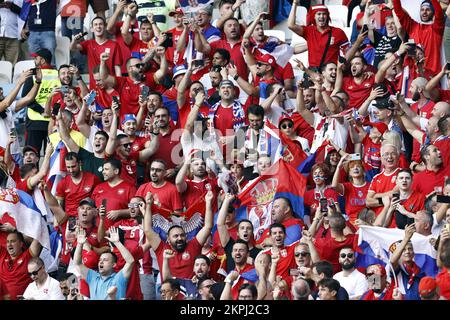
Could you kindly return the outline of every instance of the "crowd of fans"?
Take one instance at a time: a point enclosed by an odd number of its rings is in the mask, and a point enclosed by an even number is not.
[[[361,9],[354,22],[351,40],[340,27],[333,26],[327,6],[320,1],[267,1],[223,0],[186,9],[183,1],[119,0],[111,16],[107,17],[108,0],[69,1],[61,11],[61,35],[71,38],[69,63],[55,67],[57,0],[33,1],[23,30],[12,22],[21,13],[20,0],[1,2],[0,57],[16,64],[22,46],[27,44],[36,66],[23,72],[7,95],[0,102],[0,180],[3,188],[16,188],[35,198],[42,195],[54,220],[49,223],[56,267],[50,268],[44,261],[42,243],[18,231],[14,217],[0,208],[0,299],[18,300],[108,300],[192,300],[434,300],[450,298],[450,156],[450,109],[449,98],[450,50],[450,8],[447,1],[427,0],[418,2],[416,22],[398,0],[343,0],[344,5]],[[278,196],[269,204],[271,225],[257,236],[254,221],[238,216],[240,195],[281,160],[294,166],[300,156],[314,159],[314,165],[304,174],[306,182],[303,211],[295,213],[289,197]],[[363,267],[359,263],[358,230],[366,226],[402,230],[403,237],[390,247],[389,264],[370,263]],[[270,11],[276,3],[291,7],[286,23],[293,33],[305,39],[306,45],[291,45],[264,33],[274,23]],[[417,234],[428,238],[438,273],[430,277],[421,269],[411,239]],[[25,144],[21,147],[15,123],[16,115],[26,107]],[[89,33],[82,30],[88,4],[97,15],[89,22]],[[306,22],[295,19],[300,5],[308,9]],[[212,19],[215,6],[219,12],[219,19]]]

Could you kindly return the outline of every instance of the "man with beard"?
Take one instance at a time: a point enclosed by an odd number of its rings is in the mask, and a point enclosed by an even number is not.
[[[204,194],[208,190],[212,190],[215,194],[218,190],[217,179],[211,179],[208,175],[206,169],[206,164],[204,160],[191,154],[191,157],[187,157],[176,177],[175,183],[180,196],[183,200],[183,204],[185,208],[189,208],[198,198],[199,195]],[[189,177],[193,178],[187,178],[189,171]],[[215,202],[214,207],[217,206]]]
[[[102,71],[101,75],[105,85],[114,87],[120,95],[121,102],[120,114],[122,118],[126,114],[137,114],[139,110],[139,98],[143,86],[147,86],[154,90],[162,89],[160,83],[168,72],[168,65],[165,56],[165,50],[162,46],[155,49],[156,54],[160,59],[161,61],[159,69],[153,73],[144,71],[146,64],[140,59],[133,57],[127,59],[126,64],[128,75],[127,77],[115,77],[111,75],[106,67],[100,67]],[[103,52],[101,55],[101,63],[105,65],[105,60],[109,59],[109,53]]]
[[[445,16],[438,0],[426,0],[421,3],[420,8],[420,23],[411,18],[407,12],[402,7],[401,0],[393,0],[394,11],[399,20],[401,26],[408,34],[410,38],[415,40],[415,43],[420,44],[425,48],[425,58],[431,71],[435,74],[440,71],[441,63],[440,64],[441,59],[440,52],[444,29],[445,27]]]
[[[77,153],[73,152],[70,152],[65,155],[64,159],[68,175],[65,176],[58,184],[56,188],[56,195],[55,195],[61,206],[69,216],[76,216],[79,202],[83,199],[90,196],[95,186],[101,182],[97,176],[91,173],[81,170],[81,162]]]
[[[169,228],[167,242],[163,242],[158,234],[153,230],[152,213],[152,207],[154,200],[151,193],[147,192],[145,197],[146,201],[146,209],[144,219],[144,231],[148,242],[155,252],[160,268],[163,266],[163,255],[165,250],[171,250],[175,252],[174,257],[169,260],[169,266],[172,276],[181,279],[186,279],[191,280],[194,275],[193,268],[195,262],[195,258],[201,253],[202,247],[210,235],[213,225],[213,216],[212,207],[213,195],[212,191],[208,191],[205,197],[206,204],[205,215],[205,221],[204,225],[193,239],[189,241],[186,240],[186,233],[180,225],[173,225]]]
[[[121,178],[121,171],[123,170],[121,161],[110,157],[103,165],[103,170],[104,182],[96,186],[92,194],[92,197],[95,201],[96,206],[99,207],[105,202],[106,210],[107,213],[105,219],[105,229],[108,229],[112,225],[114,221],[120,218],[129,217],[128,205],[131,198],[135,195],[136,191],[135,186]]]
[[[366,292],[368,288],[368,284],[365,275],[358,271],[355,266],[356,262],[356,256],[354,250],[350,247],[345,247],[340,250],[339,255],[339,263],[342,267],[342,271],[337,273],[332,278],[339,281],[340,285],[345,288],[349,296],[349,300],[359,300],[362,294]]]
[[[117,273],[113,270],[117,263],[117,256],[111,252],[106,252],[101,255],[98,262],[98,272],[95,271],[85,266],[82,261],[82,247],[87,240],[86,233],[83,229],[79,229],[77,233],[77,244],[74,256],[74,260],[75,266],[81,275],[81,278],[85,280],[89,287],[90,295],[91,300],[108,300],[108,289],[112,287],[116,287],[116,299],[120,300],[121,299],[126,298],[126,291],[129,279],[135,262],[133,257],[121,242],[117,228],[112,227],[110,230],[110,237],[105,238],[117,248],[125,261],[124,267]]]
[[[411,94],[412,100],[415,101],[411,106],[411,110],[418,114],[421,117],[428,119],[432,118],[432,111],[434,107],[435,103],[430,99],[430,96],[426,88],[428,80],[422,77],[419,77],[414,79],[411,83],[410,89],[409,90]]]
[[[288,28],[300,36],[306,39],[308,46],[308,55],[309,67],[318,70],[325,62],[337,62],[340,48],[348,42],[348,38],[347,37],[342,29],[329,26],[330,21],[331,23],[329,9],[323,5],[312,6],[308,14],[306,26],[296,24],[296,13],[299,2],[294,0],[288,20]]]
[[[137,162],[145,162],[153,155],[154,155],[159,146],[159,140],[157,135],[153,134],[152,138],[147,148],[136,151],[132,149],[133,142],[132,144],[130,137],[126,134],[117,134],[117,130],[119,118],[118,106],[115,101],[113,104],[113,114],[114,114],[108,141],[105,150],[105,157],[111,157],[113,156],[121,161],[123,165],[123,169],[121,173],[121,178],[131,184],[136,185],[138,177],[137,176]],[[136,130],[136,117],[132,114],[126,114],[121,124],[129,124],[127,128],[128,133],[134,134]]]
[[[213,279],[206,278],[208,279],[203,279],[199,281],[197,285],[198,287],[197,292],[198,290],[197,299],[198,300],[214,300],[214,297],[211,290],[212,286],[216,283]]]
[[[154,214],[159,213],[166,217],[171,214],[180,215],[182,212],[183,207],[179,192],[178,191],[176,186],[166,180],[166,163],[162,160],[156,159],[152,161],[150,168],[150,182],[141,185],[135,195],[144,198],[146,194],[150,192],[154,200],[152,210],[156,210],[159,211]],[[201,194],[198,192],[197,197]]]
[[[220,243],[226,254],[226,271],[229,272],[235,268],[235,261],[233,255],[235,242],[244,241],[248,247],[248,258],[244,261],[252,263],[261,250],[254,246],[254,241],[253,226],[250,220],[244,219],[240,221],[237,226],[237,239],[234,240],[230,233],[226,224],[226,220],[228,212],[228,208],[232,205],[232,201],[236,198],[234,195],[227,193],[220,209],[217,219],[217,230],[219,234]]]
[[[90,79],[89,78],[90,88],[94,89],[95,85],[95,81],[93,77],[93,72],[94,67],[100,65],[101,61],[101,55],[107,53],[109,60],[107,63],[107,68],[119,78],[121,74],[121,70],[122,58],[121,58],[119,45],[114,41],[108,40],[105,27],[106,27],[106,22],[104,18],[97,16],[91,20],[91,31],[93,32],[94,38],[80,42],[83,38],[81,33],[73,37],[70,47],[70,51],[78,51],[88,56],[88,64]]]
[[[5,285],[11,300],[17,300],[24,292],[28,285],[32,280],[28,275],[27,266],[32,257],[39,257],[42,247],[38,240],[33,239],[29,247],[27,247],[23,235],[16,230],[8,234],[6,243],[6,247],[0,245],[0,279]]]
[[[238,75],[245,80],[248,80],[248,76],[249,72],[247,64],[241,51],[241,44],[242,40],[240,32],[241,31],[238,19],[231,17],[225,21],[223,31],[225,35],[223,39],[209,43],[198,41],[195,42],[195,49],[199,52],[203,53],[207,56],[212,57],[216,51],[216,50],[220,48],[228,50],[230,53],[231,61],[233,61],[235,66],[237,67]]]
[[[337,78],[335,86],[335,91],[344,90],[349,94],[350,100],[349,98],[348,108],[358,108],[363,105],[364,101],[367,100],[376,81],[375,75],[371,72],[366,70],[367,68],[367,63],[363,56],[355,56],[349,61],[350,65],[351,76],[343,76],[343,65],[339,63],[337,70]]]
[[[209,98],[207,100],[209,105],[213,105],[219,101],[220,100],[219,89],[220,83],[223,79],[221,72],[222,68],[221,66],[214,66],[210,69],[209,73],[209,77],[211,85],[211,88],[208,89],[207,94]]]

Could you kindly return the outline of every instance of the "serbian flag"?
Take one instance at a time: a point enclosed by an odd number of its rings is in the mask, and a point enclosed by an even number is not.
[[[61,140],[57,145],[50,159],[50,168],[49,172],[47,176],[47,181],[49,184],[49,186],[52,185],[51,189],[51,193],[55,196],[56,192],[56,188],[58,184],[62,179],[65,176],[62,172],[62,167],[61,165],[63,157],[62,155],[62,151],[65,146],[64,144]]]
[[[385,266],[389,264],[390,254],[397,241],[401,241],[404,237],[405,231],[400,229],[385,228],[368,226],[360,226],[358,231],[357,246],[357,255],[356,266],[365,268],[370,265],[378,263]],[[428,276],[435,277],[439,271],[436,262],[437,252],[429,242],[429,238],[415,232],[411,240],[414,250],[415,255],[414,260],[418,267]]]
[[[50,244],[49,231],[46,220],[30,195],[23,191],[12,188],[0,188],[0,219],[5,213],[15,220],[17,230],[25,235],[30,237],[39,241],[44,248],[50,249]]]
[[[153,230],[159,234],[160,238],[164,241],[168,240],[167,239],[168,230],[174,225],[178,225],[182,227],[185,232],[188,241],[194,238],[199,231],[204,225],[204,220],[206,205],[205,198],[206,192],[198,198],[183,214],[184,215],[179,217],[171,215],[171,212],[165,212],[165,215],[157,213],[152,216]],[[158,211],[165,211],[169,211],[162,208],[158,208]]]
[[[272,223],[271,214],[272,206],[274,200],[280,197],[284,197],[290,200],[294,214],[303,219],[303,198],[306,188],[306,178],[293,167],[285,161],[281,159],[269,168],[248,187],[238,196],[241,206],[237,209],[236,220],[244,216],[252,222],[254,229],[255,240],[258,240],[264,232]]]

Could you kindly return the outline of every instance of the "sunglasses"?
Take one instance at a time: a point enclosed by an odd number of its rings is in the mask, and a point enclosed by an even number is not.
[[[131,148],[132,144],[133,143],[126,143],[121,145],[125,148]]]
[[[131,67],[142,68],[144,67],[144,63],[138,63],[136,64],[131,66]]]
[[[289,123],[285,124],[287,123],[281,125],[281,127],[282,129],[293,128],[293,124],[291,123]]]
[[[42,268],[42,265],[40,268],[32,272],[28,272],[28,275],[31,276],[37,276],[39,272]]]
[[[349,254],[342,253],[341,255],[340,253],[340,258],[344,259],[345,258],[347,257],[351,259],[355,256],[354,255],[353,253],[347,253]]]
[[[293,255],[296,257],[300,257],[298,256],[305,257],[309,255],[311,254],[308,252],[298,252]]]
[[[256,65],[259,67],[267,65],[267,64],[261,62],[257,62]]]

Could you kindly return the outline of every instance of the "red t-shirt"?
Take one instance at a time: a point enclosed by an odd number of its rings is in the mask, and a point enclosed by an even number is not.
[[[328,238],[315,238],[314,241],[315,246],[321,259],[328,261],[333,264],[333,273],[337,273],[342,269],[339,263],[339,253],[342,248],[347,247],[353,247],[353,244],[355,236],[354,234],[350,234],[345,236],[345,240],[341,242],[336,241],[333,237]]]
[[[355,82],[353,76],[348,76],[343,78],[343,90],[347,92],[349,96],[349,104],[348,108],[358,108],[367,100],[374,85],[375,81],[375,75],[372,73],[366,73],[367,77],[359,84]]]
[[[97,207],[100,207],[103,199],[107,199],[106,212],[113,210],[128,209],[129,202],[136,192],[135,186],[125,181],[121,181],[117,186],[111,187],[108,182],[104,182],[96,186],[92,194],[92,199],[94,200]],[[109,218],[105,217],[104,226],[106,231],[113,223]]]
[[[79,206],[79,202],[86,197],[90,197],[95,186],[102,182],[100,180],[96,175],[88,172],[82,172],[82,177],[81,181],[77,184],[73,182],[72,177],[69,175],[63,178],[58,184],[56,188],[56,197],[64,198],[65,202],[65,209],[66,213],[70,216],[77,216],[78,214],[77,210]]]
[[[107,109],[111,108],[112,102],[113,102],[112,97],[115,96],[119,97],[119,93],[114,89],[108,93],[105,89],[101,89],[97,87],[95,89],[97,95],[96,96],[95,101],[97,104],[103,108],[107,108]]]
[[[131,56],[142,60],[149,50],[149,43],[144,42],[140,39],[133,37],[132,41],[131,42],[128,46],[130,50]]]
[[[217,109],[217,110],[214,117],[214,128],[220,131],[223,136],[227,136],[227,130],[233,130],[234,117],[233,114],[233,106],[231,105],[228,107],[223,107],[221,104]]]
[[[445,90],[438,88],[439,91],[440,101],[444,101],[448,103],[450,102],[450,90]]]
[[[314,217],[317,209],[319,205],[319,201],[321,197],[319,191],[318,193],[315,189],[311,189],[311,190],[306,191],[304,197],[304,204],[306,207],[310,206],[310,216],[311,222]],[[333,199],[336,204],[338,203],[338,196],[335,190],[331,186],[327,186],[324,191],[323,193],[325,198],[330,199]],[[329,199],[329,206],[331,204]]]
[[[208,190],[217,191],[217,184],[216,179],[211,179],[207,177],[201,181],[196,182],[190,179],[185,179],[187,186],[186,190],[181,195],[183,199],[183,204],[185,208],[189,208],[198,198],[201,195]]]
[[[418,102],[413,103],[410,108],[421,117],[428,119],[429,119],[433,116],[432,115],[431,113],[434,107],[435,103],[429,99],[427,99],[427,102],[420,108],[419,109]]]
[[[308,59],[310,67],[319,67],[323,55],[329,38],[329,31],[331,28],[331,37],[330,44],[327,51],[324,61],[324,63],[329,62],[337,62],[341,45],[342,45],[348,42],[348,39],[345,33],[342,29],[334,27],[330,27],[322,33],[319,31],[315,25],[303,26],[303,36],[306,40],[308,45]]]
[[[381,167],[381,143],[374,143],[370,138],[368,134],[364,137],[362,143],[364,147],[364,164],[365,170],[378,169],[382,168]]]
[[[128,280],[127,288],[126,293],[126,297],[131,300],[143,300],[143,297],[140,284],[139,267],[139,260],[142,259],[144,253],[141,246],[125,241],[125,246],[132,255],[135,260],[130,276]],[[113,251],[117,257],[117,263],[114,269],[116,273],[122,269],[126,263],[116,246]]]
[[[120,115],[121,119],[126,114],[132,114],[137,115],[139,108],[139,96],[144,85],[150,87],[151,90],[156,90],[157,86],[151,73],[147,73],[144,81],[137,83],[133,80],[128,77],[116,77],[117,82],[115,88],[120,96],[120,104],[121,102]]]
[[[298,243],[298,241],[286,246],[279,248],[278,247],[280,255],[280,259],[277,265],[276,272],[276,276],[281,276],[283,280],[289,281],[290,276],[289,275],[289,269],[293,268],[297,268],[294,257],[294,252],[295,248]],[[270,249],[263,250],[262,253],[268,254],[272,256],[272,248],[268,248]]]
[[[232,290],[232,296],[234,300],[237,300],[238,298],[239,293],[239,289],[242,285],[247,283],[252,284],[254,283],[250,281],[246,279],[245,279],[241,276],[233,283]],[[253,265],[247,263],[245,266],[245,267],[240,270],[235,269],[234,271],[236,271],[241,275],[254,269],[255,269]]]
[[[139,152],[134,152],[136,151],[132,150],[128,158],[124,159],[116,154],[115,158],[120,160],[122,164],[122,169],[120,174],[120,178],[132,185],[136,185],[137,179],[137,163],[139,160]]]
[[[437,172],[427,170],[414,174],[413,185],[413,189],[418,192],[426,196],[427,195],[434,191],[434,187],[443,187],[445,180],[445,176],[450,176],[449,168],[441,169]]]
[[[17,295],[23,295],[28,285],[33,281],[29,275],[27,267],[29,261],[32,257],[29,249],[25,250],[20,256],[13,260],[7,251],[5,247],[0,246],[0,278],[5,284],[10,295],[10,300],[18,300]]]
[[[24,179],[16,180],[16,187],[17,189],[25,192],[32,196],[34,189],[29,189],[28,184],[29,178]]]
[[[396,180],[398,172],[401,169],[397,168],[394,172],[388,175],[385,174],[384,170],[373,178],[369,188],[369,191],[373,191],[375,193],[384,193],[392,190],[396,185]],[[381,205],[373,208],[372,208],[375,212],[377,216],[382,210],[383,206]]]
[[[439,287],[439,291],[440,295],[444,297],[445,299],[450,300],[450,274],[448,270],[444,267],[440,273],[436,276],[436,280],[437,284]]]
[[[96,66],[100,65],[100,54],[104,52],[108,47],[110,50],[110,57],[106,63],[108,67],[109,71],[111,75],[115,75],[115,71],[114,66],[122,66],[122,59],[120,53],[120,49],[118,45],[115,41],[110,40],[106,40],[103,44],[98,44],[94,39],[90,39],[82,42],[80,44],[82,47],[81,53],[87,54],[90,79],[90,88],[93,89],[95,88],[95,82],[92,71]]]
[[[176,160],[177,156],[179,160],[182,159],[182,147],[179,138],[182,135],[172,134],[174,131],[172,128],[168,133],[164,135],[161,132],[158,137],[159,141],[159,147],[155,153],[151,156],[150,162],[155,159],[160,159],[165,161],[167,165],[167,169],[172,169],[176,167],[176,165],[173,160]]]
[[[134,153],[138,152],[144,149],[145,149],[145,145],[147,141],[151,141],[149,137],[143,137],[135,136],[134,141],[133,139],[131,149],[133,153]]]
[[[183,252],[179,252],[175,250],[176,256],[169,260],[169,264],[171,272],[173,277],[184,279],[191,279],[194,275],[193,268],[195,260],[195,257],[201,253],[202,247],[199,243],[195,236],[192,240],[188,241],[186,248]],[[158,247],[155,252],[160,269],[161,271],[163,259],[163,254],[164,250],[173,248],[166,242],[161,241]]]
[[[127,73],[126,65],[126,61],[130,56],[131,58],[131,53],[129,48],[125,43],[122,36],[121,32],[121,28],[123,24],[123,21],[119,21],[121,22],[116,22],[115,27],[115,41],[116,41],[118,45],[120,50],[119,50],[122,61],[122,64],[121,69],[122,73]],[[132,36],[133,34],[133,38],[139,39],[140,38],[139,27],[138,22],[136,21],[133,26],[130,26],[129,31],[133,31]]]
[[[449,167],[450,163],[450,157],[448,156],[450,153],[450,141],[449,137],[445,137],[445,138],[438,140],[433,143],[439,150],[441,152],[443,164],[443,167]]]
[[[410,197],[405,200],[400,201],[400,204],[408,211],[414,213],[423,209],[424,208],[425,200],[425,196],[424,194],[413,191],[413,192],[410,196]],[[391,222],[391,224],[387,227],[392,228],[397,228],[395,217],[394,215]]]
[[[178,123],[179,123],[181,128],[184,128],[185,125],[190,112],[195,102],[194,100],[189,97],[189,92],[186,92],[185,101],[184,105],[180,107],[179,106],[178,114],[179,112]],[[209,113],[209,108],[210,107],[205,104],[204,104],[199,108],[199,112],[204,118],[208,117]]]
[[[183,205],[179,194],[177,189],[175,185],[169,182],[165,182],[164,186],[158,187],[154,187],[151,182],[144,184],[140,186],[135,195],[144,198],[148,192],[151,192],[154,198],[154,204],[152,208],[156,208],[156,212],[152,210],[153,214],[158,213],[158,207],[174,212],[176,210],[182,211]],[[167,214],[162,214],[165,216]]]
[[[237,68],[239,76],[248,81],[248,76],[249,72],[247,64],[244,59],[243,55],[241,51],[241,41],[231,46],[227,40],[222,39],[217,41],[210,43],[211,48],[210,57],[211,61],[216,50],[220,48],[225,49],[230,52],[230,62],[234,63]]]
[[[353,224],[357,218],[360,211],[366,207],[366,201],[367,193],[370,185],[366,182],[361,186],[356,186],[349,182],[347,182],[342,184],[344,190],[343,195],[345,199],[345,209],[346,213],[349,217],[350,222]]]

